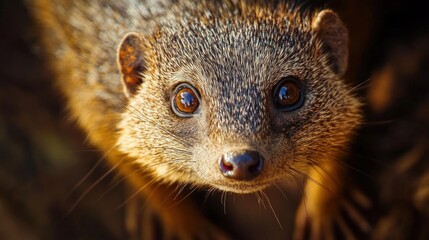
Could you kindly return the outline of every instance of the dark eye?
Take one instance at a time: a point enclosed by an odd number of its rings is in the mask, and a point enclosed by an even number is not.
[[[196,89],[190,85],[185,83],[178,86],[177,86],[174,92],[174,94],[172,98],[172,108],[175,114],[181,117],[192,117],[192,115],[196,113],[198,109],[200,104],[199,95]]]
[[[273,101],[277,107],[286,111],[292,111],[297,109],[302,106],[304,100],[304,96],[302,86],[297,78],[293,77],[286,77],[279,81],[274,88],[273,93]]]

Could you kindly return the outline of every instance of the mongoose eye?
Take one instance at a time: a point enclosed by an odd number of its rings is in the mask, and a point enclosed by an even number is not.
[[[273,92],[273,100],[277,107],[283,110],[288,111],[292,111],[297,109],[302,106],[304,100],[304,96],[302,86],[297,78],[293,77],[287,77],[280,80],[275,86]]]
[[[192,115],[196,113],[199,107],[200,103],[198,91],[192,86],[186,83],[185,83],[178,85],[175,90],[172,99],[172,106],[173,112],[177,115],[181,117],[192,117]]]

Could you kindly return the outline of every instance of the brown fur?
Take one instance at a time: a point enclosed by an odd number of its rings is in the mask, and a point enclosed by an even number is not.
[[[356,126],[360,123],[359,103],[341,79],[347,65],[347,31],[334,12],[327,10],[316,13],[305,12],[284,3],[267,4],[262,1],[172,1],[95,1],[90,4],[83,1],[37,0],[32,8],[41,26],[43,41],[58,79],[57,84],[67,98],[71,112],[87,132],[92,142],[105,151],[111,164],[127,175],[139,168],[138,174],[131,174],[130,181],[138,188],[148,185],[142,192],[143,196],[157,188],[150,202],[159,213],[167,229],[183,237],[213,228],[187,203],[168,211],[163,208],[164,202],[172,202],[169,187],[151,184],[155,178],[159,183],[183,183],[241,193],[255,192],[279,181],[286,181],[305,174],[326,186],[328,190],[308,184],[307,211],[316,226],[312,231],[318,234],[323,220],[339,213],[335,202],[342,190],[342,169],[338,163]],[[246,182],[233,181],[222,176],[217,168],[217,161],[222,154],[235,149],[251,149],[259,151],[266,159],[263,173],[254,180]],[[305,104],[294,112],[281,112],[273,106],[271,94],[273,86],[283,77],[292,75],[300,79],[306,84]],[[180,82],[191,82],[200,92],[202,100],[201,112],[193,118],[180,118],[171,111],[170,100],[173,89]],[[141,41],[121,41],[128,32],[134,32]],[[297,223],[298,227],[304,225],[301,212]],[[138,64],[129,64],[134,59],[140,59]],[[141,80],[136,78],[136,68],[140,74]],[[119,78],[123,79],[125,94]],[[190,221],[196,224],[183,224]]]

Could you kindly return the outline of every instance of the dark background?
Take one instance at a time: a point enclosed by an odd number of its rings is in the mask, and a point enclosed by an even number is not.
[[[0,8],[0,239],[122,239],[130,235],[125,226],[129,217],[126,213],[126,207],[120,207],[129,194],[120,177],[112,173],[96,183],[110,168],[103,163],[96,164],[103,155],[86,142],[84,133],[67,116],[61,96],[52,85],[52,79],[38,43],[37,30],[22,0],[1,0]],[[356,91],[365,102],[366,120],[356,138],[347,161],[355,183],[374,201],[374,209],[366,215],[374,226],[374,239],[428,239],[429,211],[429,1],[403,0],[353,0],[347,1],[307,1],[303,4],[309,7],[330,7],[337,11],[349,29],[350,39],[350,58],[347,78],[351,86],[357,86]],[[204,210],[237,235],[253,238],[283,238],[291,234],[293,216],[292,211],[298,200],[293,194],[297,189],[289,189],[292,195],[286,204],[277,191],[269,191],[284,228],[280,229],[269,210],[254,210],[253,205],[258,206],[254,197],[243,197],[243,204],[228,203],[228,214],[224,215],[219,196],[212,196]],[[253,220],[260,224],[255,227],[249,227]],[[73,189],[82,180],[82,184]]]

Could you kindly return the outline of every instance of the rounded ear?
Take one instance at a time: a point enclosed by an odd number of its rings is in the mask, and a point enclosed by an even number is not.
[[[118,51],[118,63],[121,74],[122,83],[124,88],[125,95],[128,97],[131,97],[136,94],[138,88],[142,82],[141,74],[146,70],[145,59],[143,53],[143,40],[141,36],[137,33],[132,32],[125,35],[119,46]]]
[[[336,13],[331,10],[323,10],[317,14],[312,23],[312,29],[316,35],[316,37],[320,39],[322,44],[322,50],[328,57],[329,64],[331,65],[334,72],[339,75],[343,75],[347,69],[348,53],[348,33],[347,29],[342,22]]]

